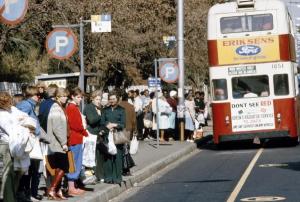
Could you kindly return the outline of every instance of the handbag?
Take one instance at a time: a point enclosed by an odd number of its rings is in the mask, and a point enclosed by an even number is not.
[[[124,129],[122,131],[118,131],[114,130],[113,133],[114,144],[116,145],[121,144],[129,143],[130,141],[130,133]]]
[[[109,154],[108,151],[108,144],[104,142],[104,140],[103,136],[98,136],[97,141],[96,149],[97,149],[101,152],[99,153],[105,154]]]
[[[44,156],[43,156],[40,144],[39,138],[37,137],[35,137],[34,140],[33,145],[33,149],[31,150],[29,154],[31,160],[32,159],[43,160],[44,158]]]

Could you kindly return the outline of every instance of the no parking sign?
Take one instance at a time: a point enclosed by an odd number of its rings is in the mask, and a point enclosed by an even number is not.
[[[0,10],[1,12],[1,5],[5,4],[2,6],[2,10],[4,6],[4,8],[3,13],[0,12],[1,15],[1,21],[9,25],[14,25],[19,23],[23,20],[28,8],[28,0],[1,0],[0,3]]]
[[[5,6],[4,8],[5,3],[5,0],[0,0],[0,16],[4,10]]]
[[[77,50],[78,48],[77,44],[78,44],[77,38],[74,33],[69,29],[61,28],[57,28],[48,34],[46,41],[46,48],[48,53],[54,58],[59,59],[61,60],[70,58]]]
[[[168,83],[173,83],[177,82],[179,75],[179,70],[178,65],[174,62],[165,62],[160,65],[159,71],[159,75],[162,80]]]

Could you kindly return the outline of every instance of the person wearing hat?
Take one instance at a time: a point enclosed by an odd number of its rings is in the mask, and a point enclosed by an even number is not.
[[[172,111],[169,117],[169,126],[168,135],[172,137],[170,138],[176,139],[178,134],[175,132],[177,132],[176,127],[177,124],[176,123],[177,104],[177,91],[173,90],[171,90],[169,95],[171,96],[168,99],[167,97],[167,102],[168,102],[172,109]]]

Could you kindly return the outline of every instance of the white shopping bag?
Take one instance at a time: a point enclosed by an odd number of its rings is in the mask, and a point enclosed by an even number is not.
[[[117,149],[114,143],[113,136],[113,132],[112,129],[109,133],[108,138],[108,153],[112,155],[116,155],[117,153]]]
[[[97,166],[96,165],[96,161],[95,156],[97,140],[97,136],[89,133],[89,135],[88,136],[83,138],[83,160],[82,164],[86,167],[90,167],[89,168]]]
[[[137,153],[138,149],[139,142],[138,141],[136,136],[133,136],[133,138],[130,144],[130,149],[129,153],[133,155]]]

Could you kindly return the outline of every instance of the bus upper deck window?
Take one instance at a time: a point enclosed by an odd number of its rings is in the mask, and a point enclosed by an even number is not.
[[[214,95],[213,93],[214,97],[213,95],[214,100],[226,100],[228,98],[227,87],[226,79],[214,79],[213,81]]]
[[[289,92],[288,75],[286,74],[276,74],[276,76],[275,74],[273,78],[274,86],[274,91],[275,95],[288,95],[289,93]]]
[[[224,18],[221,18],[220,25],[221,27],[221,31],[223,34],[234,33],[242,32],[242,26],[240,17],[228,17]]]

